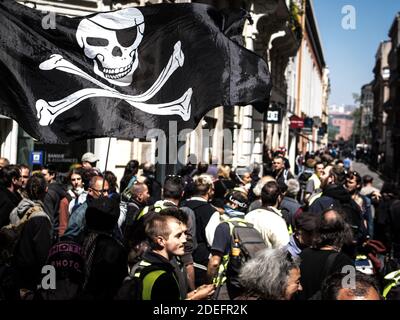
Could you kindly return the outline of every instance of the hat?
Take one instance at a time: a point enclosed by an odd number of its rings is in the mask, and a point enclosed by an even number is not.
[[[242,192],[233,190],[234,191],[230,191],[225,197],[225,202],[228,203],[230,202],[235,204],[238,206],[237,210],[240,211],[246,212],[248,205],[248,200],[247,196],[243,193]]]
[[[93,154],[94,153],[88,152],[84,154],[81,159],[82,162],[88,162],[92,163],[100,160]]]
[[[69,279],[76,283],[81,283],[84,278],[84,260],[81,246],[74,242],[70,241],[60,241],[51,247],[47,260],[47,264],[53,266],[56,270],[57,279]]]
[[[106,197],[94,198],[88,197],[87,202],[88,206],[85,214],[86,222],[86,227],[93,231],[102,231],[107,232],[113,230],[113,229],[117,223],[120,214],[119,203],[118,198],[110,198]]]

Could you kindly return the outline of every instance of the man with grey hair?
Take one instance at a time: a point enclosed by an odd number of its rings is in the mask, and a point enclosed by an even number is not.
[[[279,209],[280,209],[285,220],[287,224],[292,226],[292,230],[294,227],[294,219],[295,215],[301,207],[300,203],[297,200],[297,196],[300,190],[300,186],[299,182],[295,179],[289,179],[287,182],[287,188],[284,193],[284,197],[282,201]]]
[[[283,247],[279,249],[266,249],[259,252],[256,258],[250,260],[244,264],[239,276],[241,284],[243,288],[243,293],[239,299],[242,300],[291,300],[296,292],[301,291],[302,287],[300,283],[300,259],[292,257]]]

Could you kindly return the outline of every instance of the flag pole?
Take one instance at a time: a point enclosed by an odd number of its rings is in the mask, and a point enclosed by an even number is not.
[[[105,166],[104,172],[107,171],[108,160],[109,156],[110,145],[111,141],[111,137],[109,137],[107,152]]]
[[[105,172],[107,171],[107,167],[108,163],[109,153],[111,141],[111,137],[109,137],[108,145],[107,150],[106,158],[105,167],[103,174],[103,181],[102,190],[104,189],[105,179]]]

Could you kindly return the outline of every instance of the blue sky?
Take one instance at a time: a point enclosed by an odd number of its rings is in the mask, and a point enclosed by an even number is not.
[[[400,11],[400,0],[313,0],[315,13],[317,19],[326,62],[330,70],[331,88],[330,104],[353,104],[352,93],[360,93],[361,86],[373,80],[373,70],[375,63],[375,56],[380,42],[389,39],[388,32],[394,20],[396,13]],[[354,6],[356,19],[355,30],[346,30],[342,28],[342,20],[345,16],[342,12],[342,8],[347,5]]]

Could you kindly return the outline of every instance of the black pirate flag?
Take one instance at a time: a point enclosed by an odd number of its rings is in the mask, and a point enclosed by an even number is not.
[[[214,107],[252,104],[262,111],[267,105],[270,92],[270,78],[267,65],[260,57],[231,40],[241,29],[235,19],[207,5],[195,4],[169,4],[130,8],[75,18],[57,16],[53,29],[42,28],[43,13],[18,4],[10,0],[2,0],[0,6],[0,113],[14,119],[32,136],[44,142],[67,142],[81,139],[108,136],[123,138],[145,137],[148,130],[154,128],[166,129],[169,121],[176,121],[179,129],[194,128],[203,116]],[[238,18],[244,19],[244,15],[239,13]]]

